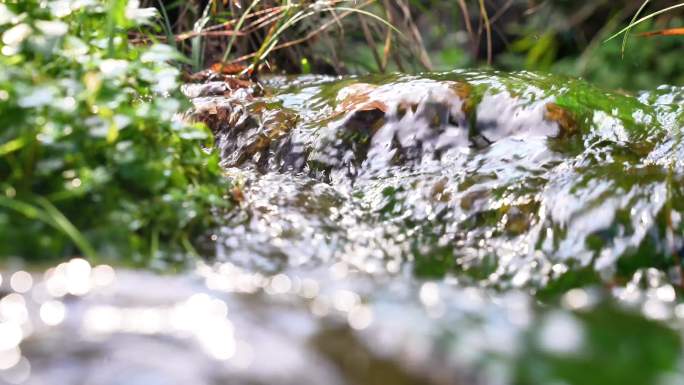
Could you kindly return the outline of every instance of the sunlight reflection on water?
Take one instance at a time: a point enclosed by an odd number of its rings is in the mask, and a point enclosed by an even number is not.
[[[228,364],[219,372],[238,373],[247,378],[278,364],[262,361],[271,352],[269,333],[281,333],[292,349],[341,321],[358,333],[361,343],[374,354],[414,365],[417,371],[429,370],[439,339],[439,331],[459,330],[460,337],[447,345],[457,367],[474,365],[493,354],[512,359],[522,353],[522,336],[537,327],[536,342],[542,351],[555,355],[575,355],[587,348],[585,324],[571,312],[558,310],[539,314],[529,296],[521,292],[498,294],[475,288],[463,288],[438,282],[395,282],[387,287],[369,280],[367,273],[348,271],[344,280],[333,279],[340,273],[326,269],[317,269],[307,272],[286,272],[254,278],[254,274],[228,263],[199,263],[194,273],[176,278],[157,276],[150,273],[115,270],[105,265],[90,267],[79,258],[47,270],[43,277],[33,274],[35,285],[26,293],[9,292],[0,299],[0,376],[12,384],[44,384],[40,380],[59,364],[58,356],[81,346],[97,347],[104,353],[118,345],[133,352],[141,340],[126,340],[123,335],[184,341],[188,349],[202,351],[207,358]],[[630,305],[649,318],[668,319],[674,315],[684,324],[684,310],[673,302],[671,286],[658,281],[657,275],[647,274],[654,289],[638,290],[640,299]],[[587,312],[603,299],[590,289],[573,289],[563,296],[563,305],[572,311]],[[57,334],[62,343],[68,342],[73,345],[64,352],[35,350],[43,343],[48,350]],[[66,286],[56,285],[60,275],[68,275],[80,281]],[[493,367],[484,371],[492,376],[500,369]],[[60,289],[48,291],[48,282]],[[616,299],[625,294],[615,290]],[[230,281],[237,285],[220,285]],[[47,296],[35,295],[42,290]],[[166,372],[163,365],[156,371]]]

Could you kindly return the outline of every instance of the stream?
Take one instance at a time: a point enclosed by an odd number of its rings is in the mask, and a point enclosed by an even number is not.
[[[684,207],[684,88],[668,86],[634,94],[598,89],[581,80],[525,72],[459,71],[437,74],[348,77],[301,76],[268,78],[259,89],[224,80],[183,86],[194,107],[182,119],[204,122],[213,130],[236,208],[218,214],[222,224],[199,249],[204,256],[188,263],[186,271],[175,275],[94,265],[77,258],[41,272],[0,271],[0,383],[40,385],[406,384],[503,385],[676,385],[684,383],[683,219]]]

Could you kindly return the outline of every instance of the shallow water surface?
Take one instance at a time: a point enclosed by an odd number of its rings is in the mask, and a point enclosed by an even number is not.
[[[117,270],[76,259],[32,277],[10,271],[3,273],[4,298],[0,301],[0,378],[9,383],[46,384],[389,384],[482,384],[673,385],[683,383],[682,341],[684,321],[681,262],[684,171],[681,141],[684,90],[673,86],[633,95],[597,89],[579,80],[526,73],[454,72],[415,76],[270,78],[262,90],[232,89],[224,82],[185,86],[195,108],[185,118],[203,121],[214,130],[226,172],[236,183],[231,195],[239,207],[224,215],[224,225],[213,234],[209,255],[180,275],[160,276],[149,272]]]

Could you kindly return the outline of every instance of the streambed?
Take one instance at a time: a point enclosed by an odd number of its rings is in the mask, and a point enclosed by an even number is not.
[[[224,81],[185,86],[195,108],[184,118],[203,121],[213,129],[224,168],[235,184],[232,195],[238,207],[224,215],[203,259],[177,276],[95,267],[78,258],[29,279],[8,270],[3,276],[0,378],[8,383],[47,384],[390,384],[678,384],[684,382],[682,352],[684,317],[681,264],[684,169],[681,139],[684,89],[669,86],[634,95],[597,89],[579,80],[528,73],[456,72],[439,74],[336,78],[310,76],[268,79],[258,90]]]

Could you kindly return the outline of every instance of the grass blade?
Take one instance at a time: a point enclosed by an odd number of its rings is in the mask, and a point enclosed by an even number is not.
[[[206,5],[202,13],[202,15],[195,23],[193,29],[194,32],[198,33],[198,35],[192,38],[191,43],[192,50],[191,55],[193,66],[194,71],[199,71],[202,69],[203,51],[202,38],[201,33],[205,26],[210,21],[209,12],[213,3],[213,0],[210,0]]]
[[[46,199],[42,197],[34,198],[40,207],[21,201],[0,196],[0,206],[14,211],[24,216],[29,219],[41,221],[61,232],[71,239],[83,254],[92,260],[97,260],[98,256],[95,250],[76,227],[51,203]]]
[[[48,217],[51,221],[54,227],[61,231],[70,238],[79,249],[88,257],[92,260],[97,260],[98,258],[96,251],[94,249],[79,230],[51,203],[46,199],[42,197],[37,197],[36,199],[37,203],[41,206]]]
[[[253,68],[256,70],[260,61],[268,55],[277,43],[281,34],[291,26],[311,15],[315,14],[315,12],[304,12],[302,9],[291,18],[286,21],[273,33],[269,33],[269,34],[262,44],[255,57],[253,64]]]
[[[236,32],[240,31],[246,19],[250,14],[251,10],[261,1],[259,0],[254,0],[249,6],[241,16],[238,22],[232,30]],[[228,56],[231,50],[233,45],[234,45],[237,34],[233,34],[228,44],[224,53],[222,61],[225,62],[228,58]]]
[[[479,0],[480,12],[484,20],[487,42],[487,62],[490,66],[492,63],[492,34],[491,25],[488,13],[485,6],[484,0]]]
[[[168,14],[166,10],[165,6],[162,0],[157,0],[160,10],[162,17],[164,23],[162,25],[165,31],[167,39],[167,44],[177,49],[175,38]]]
[[[352,12],[357,13],[373,18],[387,26],[404,38],[406,38],[405,34],[390,23],[386,20],[379,16],[372,13],[371,12],[356,8],[337,6],[332,9],[336,10],[340,10]]]
[[[684,7],[684,3],[680,3],[660,10],[652,13],[641,18],[631,23],[627,26],[611,36],[603,42],[605,43],[612,40],[628,31],[635,26],[654,17],[659,15],[673,10],[679,8]]]
[[[634,25],[634,23],[641,14],[650,1],[651,0],[645,0],[640,7],[631,20],[629,24],[630,25]],[[621,49],[621,57],[624,58],[624,54],[629,36],[629,31],[630,33],[631,28],[630,28],[625,31],[623,38]]]

